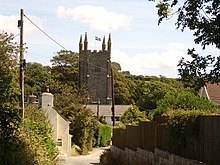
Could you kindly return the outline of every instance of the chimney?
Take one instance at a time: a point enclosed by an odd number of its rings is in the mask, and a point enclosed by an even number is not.
[[[49,86],[46,86],[45,88],[45,92],[42,93],[40,100],[40,106],[44,109],[46,109],[50,107],[53,107],[53,94],[49,93]]]
[[[49,93],[49,86],[46,86],[45,88],[45,92],[48,93]]]

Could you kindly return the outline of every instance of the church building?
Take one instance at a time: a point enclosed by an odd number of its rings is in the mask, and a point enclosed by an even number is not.
[[[97,103],[101,104],[110,105],[111,103],[111,49],[111,35],[109,34],[107,45],[107,49],[106,47],[105,36],[103,38],[102,46],[102,50],[97,51],[96,49],[92,51],[88,49],[88,40],[87,33],[85,33],[84,42],[83,44],[82,34],[80,37],[79,46],[79,78],[80,88],[85,88],[88,92],[87,104],[93,103]]]

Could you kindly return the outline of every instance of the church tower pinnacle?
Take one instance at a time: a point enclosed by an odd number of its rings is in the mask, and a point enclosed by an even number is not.
[[[88,50],[88,45],[87,32],[85,34],[84,46],[84,50]]]
[[[82,34],[80,37],[79,46],[79,52],[81,52],[83,48],[82,38]]]
[[[105,37],[104,35],[103,40],[102,47],[102,51],[105,51],[106,48]]]
[[[111,52],[111,34],[109,32],[108,45],[108,51]]]

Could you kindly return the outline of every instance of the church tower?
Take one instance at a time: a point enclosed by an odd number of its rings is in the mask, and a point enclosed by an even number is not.
[[[88,49],[88,40],[87,33],[85,33],[84,44],[84,50],[83,47],[82,35],[80,36],[79,47],[79,72],[80,88],[84,88],[88,90],[88,93],[89,103],[96,102],[94,103],[100,102],[100,104],[111,104],[111,37],[110,33],[109,36],[107,44],[107,48],[106,50],[105,35],[103,38],[102,46],[102,50],[97,51],[96,49],[92,51]]]

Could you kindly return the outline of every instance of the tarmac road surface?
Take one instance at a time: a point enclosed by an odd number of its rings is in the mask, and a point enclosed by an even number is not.
[[[64,165],[104,165],[102,164],[101,164],[99,160],[100,156],[105,149],[108,149],[105,147],[101,148],[94,148],[93,151],[90,152],[89,155],[84,155],[68,157],[62,157],[61,160],[62,158],[62,163],[59,164]]]

